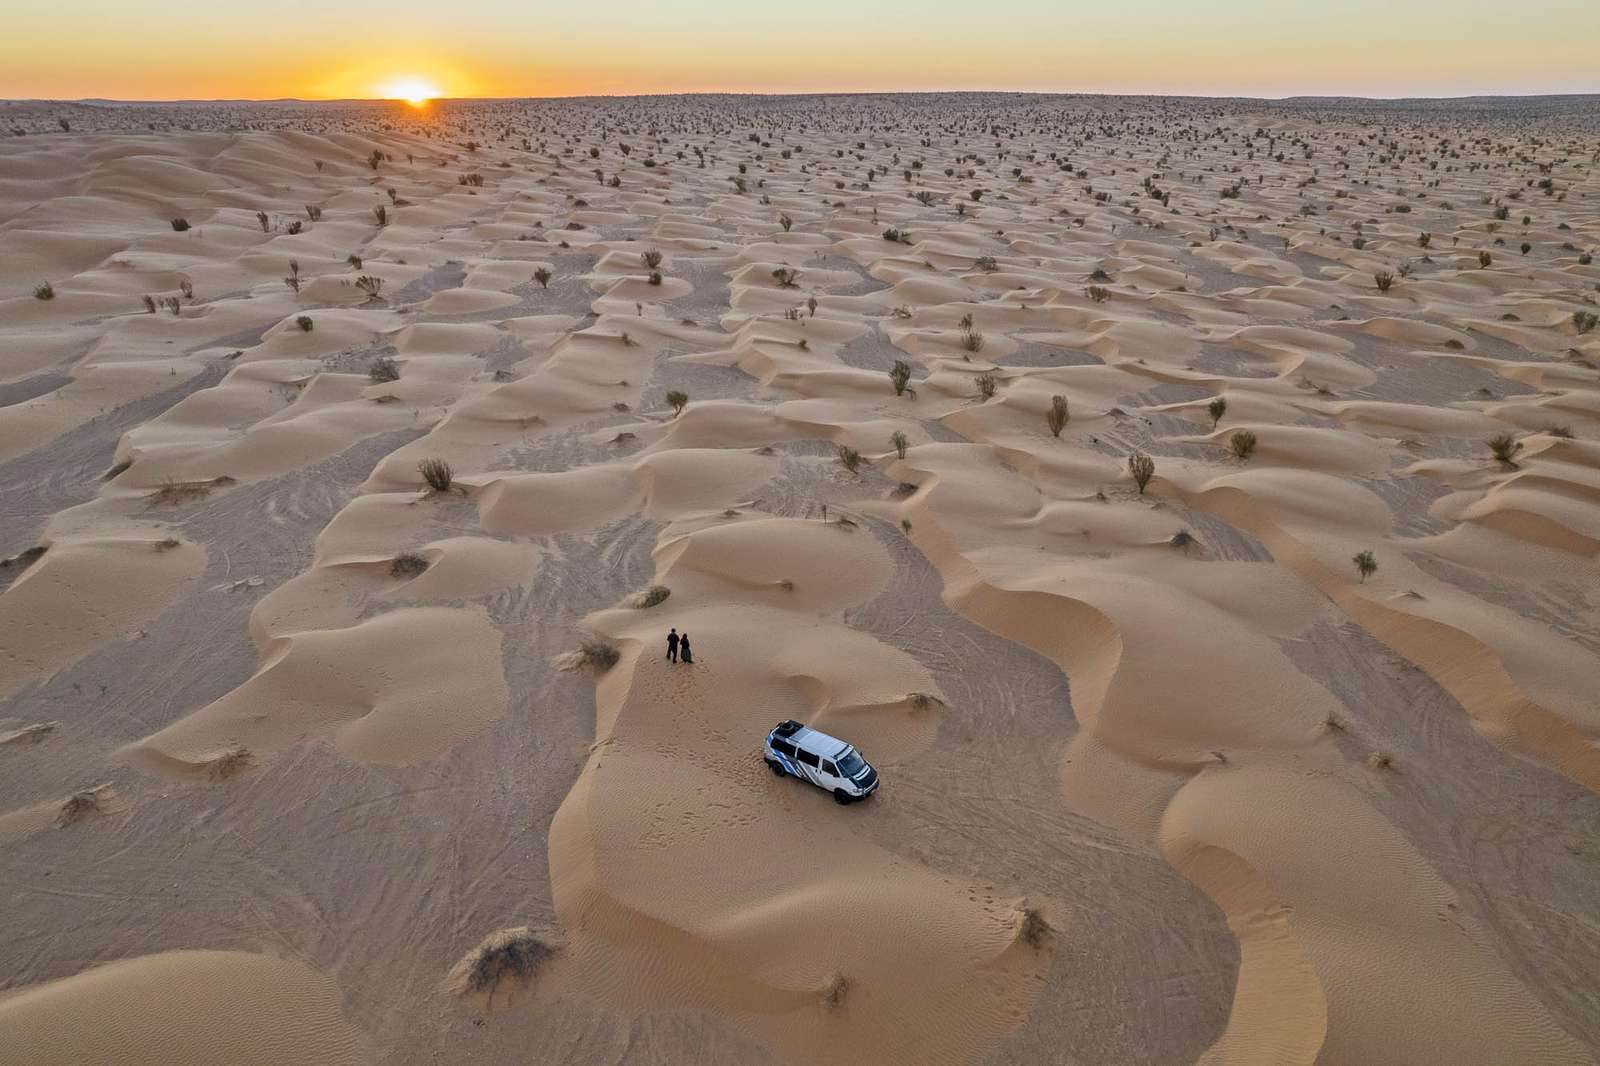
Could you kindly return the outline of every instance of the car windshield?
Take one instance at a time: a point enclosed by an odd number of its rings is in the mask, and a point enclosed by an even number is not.
[[[854,778],[860,774],[867,765],[855,751],[851,750],[837,760],[837,765],[844,776]]]

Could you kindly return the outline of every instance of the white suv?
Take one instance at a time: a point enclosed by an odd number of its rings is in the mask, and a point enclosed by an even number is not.
[[[878,773],[850,744],[792,720],[784,720],[766,737],[763,758],[776,775],[798,777],[832,793],[837,803],[846,804],[869,795],[879,786]]]

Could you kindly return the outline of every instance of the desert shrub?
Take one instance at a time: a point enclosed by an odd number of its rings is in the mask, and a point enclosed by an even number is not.
[[[427,559],[419,554],[410,552],[405,552],[395,557],[391,563],[390,574],[394,577],[414,577],[425,572],[430,565]]]
[[[780,267],[772,270],[772,276],[781,288],[796,288],[800,273],[792,268]]]
[[[904,395],[911,376],[911,368],[905,360],[896,360],[888,373],[897,396]]]
[[[1372,550],[1363,550],[1355,555],[1352,560],[1359,574],[1362,583],[1377,570],[1378,564]]]
[[[379,277],[363,274],[357,278],[355,285],[357,289],[366,295],[369,300],[375,301],[380,299],[382,290],[384,286],[384,280]]]
[[[1593,262],[1593,256],[1589,253],[1583,253],[1578,258],[1578,264],[1586,266],[1589,265]]]
[[[902,460],[906,458],[907,450],[909,442],[906,435],[903,431],[897,430],[891,434],[890,442],[896,453],[898,458]]]
[[[315,326],[313,320],[310,316],[302,315],[295,319],[296,326],[303,332],[311,332]]]
[[[1085,288],[1085,294],[1093,301],[1097,303],[1102,303],[1107,301],[1110,296],[1110,291],[1101,286],[1096,285],[1092,285]]]
[[[152,314],[157,313],[157,303],[154,297],[148,294],[141,297],[147,313]]]
[[[357,254],[350,254],[347,258],[347,264],[359,272],[363,267],[363,258]]]
[[[1600,321],[1600,317],[1594,312],[1579,310],[1572,313],[1571,320],[1577,334],[1586,334],[1594,330],[1596,326]]]
[[[837,446],[837,452],[840,463],[851,473],[856,473],[862,460],[860,453],[854,448],[842,444]]]
[[[258,211],[256,215],[259,227],[264,234],[270,232],[270,220],[268,214],[263,211]]]
[[[92,788],[80,790],[67,797],[60,805],[55,821],[58,826],[67,826],[83,820],[103,811],[103,799],[110,787],[108,783]]]
[[[185,279],[179,282],[180,292],[185,299],[192,301],[194,296],[194,289],[192,281]]]
[[[401,377],[399,367],[395,360],[387,356],[379,356],[369,367],[369,379],[376,384],[392,382],[397,380]]]
[[[1526,255],[1532,250],[1532,244],[1527,242],[1522,242],[1520,246],[1521,254]]]
[[[641,253],[641,259],[644,266],[649,270],[653,270],[659,267],[663,258],[662,254],[659,250],[651,249]]]
[[[1392,285],[1394,280],[1394,275],[1386,270],[1375,274],[1374,279],[1380,293],[1387,293]]]
[[[453,483],[453,470],[448,462],[439,458],[429,458],[418,462],[418,469],[427,485],[435,492],[444,493],[450,491]]]
[[[552,272],[548,268],[540,267],[534,273],[534,277],[540,284],[542,288],[547,288],[549,283],[553,276]]]
[[[316,205],[305,205],[305,211],[310,221],[315,222],[320,221],[323,213],[322,208]]]
[[[1232,454],[1241,459],[1248,459],[1255,449],[1257,442],[1257,436],[1250,430],[1237,430],[1228,438],[1228,447]]]
[[[680,416],[689,401],[689,396],[684,392],[677,390],[667,392],[666,399],[667,404],[673,408],[675,414]]]
[[[388,220],[387,205],[379,204],[373,208],[373,212],[376,223],[379,227],[387,226]]]
[[[1053,930],[1038,907],[1025,902],[1016,912],[1015,917],[1016,936],[1021,942],[1033,948],[1038,948],[1042,946]]]
[[[1214,429],[1219,425],[1221,419],[1226,413],[1228,406],[1226,398],[1219,396],[1212,399],[1207,406],[1207,412],[1212,417]]]
[[[300,276],[300,266],[296,260],[291,260],[289,264],[290,274],[284,278],[285,285],[297,294],[301,291],[302,283]]]
[[[884,240],[895,243],[911,244],[911,239],[909,234],[896,228],[891,227],[884,230],[882,235]]]
[[[652,271],[648,277],[648,283],[653,286],[661,286],[663,279],[663,275],[658,271]]]
[[[998,380],[994,374],[983,374],[974,379],[980,395],[985,400],[994,397],[998,384]]]
[[[1368,765],[1377,770],[1388,770],[1393,768],[1393,756],[1389,753],[1381,751],[1377,751],[1370,754],[1367,759]]]
[[[54,299],[56,294],[52,284],[47,281],[35,287],[33,293],[36,299],[46,301]]]
[[[793,224],[793,219],[786,214],[780,214],[778,221],[783,230],[788,233],[791,229]]]
[[[190,229],[191,226],[187,219],[179,217],[171,220],[171,225],[173,230],[179,232],[184,232]]]
[[[970,321],[963,334],[962,346],[968,353],[976,353],[981,352],[985,344],[984,335],[971,326]]]
[[[998,264],[996,259],[992,256],[981,256],[974,262],[974,268],[982,272],[991,273],[998,271]]]
[[[557,947],[525,926],[499,931],[484,940],[452,969],[448,984],[457,995],[484,994],[492,996],[503,980],[510,979],[524,985],[535,976],[540,966],[557,952]]]
[[[1128,457],[1127,463],[1129,471],[1136,483],[1140,494],[1144,493],[1147,485],[1153,476],[1155,469],[1155,464],[1151,457],[1143,453],[1136,453]]]
[[[647,609],[658,605],[666,600],[671,595],[671,590],[666,586],[657,584],[652,586],[636,595],[633,601],[633,606],[638,609]]]
[[[1548,428],[1546,431],[1550,436],[1565,439],[1571,439],[1574,435],[1569,426],[1563,425],[1558,425]]]
[[[1515,453],[1521,449],[1521,443],[1517,441],[1508,433],[1502,433],[1491,438],[1485,442],[1495,460],[1507,465],[1515,465],[1514,458]]]
[[[1069,408],[1067,399],[1060,394],[1051,396],[1051,404],[1045,415],[1047,425],[1053,436],[1059,438],[1069,420]]]
[[[1481,268],[1486,268],[1492,264],[1492,255],[1487,251],[1480,251],[1477,257]]]
[[[1423,249],[1427,249],[1430,247],[1432,236],[1430,232],[1424,231],[1419,233],[1417,240],[1418,246]]]
[[[563,656],[562,665],[563,669],[586,669],[598,674],[607,672],[620,661],[621,652],[616,646],[603,638],[591,637],[584,640],[576,651]]]
[[[851,979],[838,972],[832,974],[821,990],[821,1001],[828,1010],[836,1010],[842,1008],[848,996],[852,983]]]
[[[235,745],[207,761],[205,766],[207,774],[212,780],[223,780],[233,776],[249,767],[253,757],[247,747]]]

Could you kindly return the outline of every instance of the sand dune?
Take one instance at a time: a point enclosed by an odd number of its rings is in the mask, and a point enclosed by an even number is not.
[[[1594,112],[1137,98],[909,96],[442,102],[424,111],[355,103],[77,106],[68,134],[45,103],[0,105],[19,135],[0,144],[0,686],[0,1061],[53,1062],[1095,1063],[1600,1063],[1600,795],[1600,354]],[[761,738],[786,716],[850,739],[881,770],[882,790],[849,807],[762,764]],[[693,636],[694,665],[664,660],[667,627]]]

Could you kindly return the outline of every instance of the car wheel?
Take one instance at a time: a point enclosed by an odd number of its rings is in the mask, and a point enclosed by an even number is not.
[[[841,805],[847,805],[852,802],[852,797],[842,789],[834,789],[833,796],[837,803]]]
[[[766,759],[767,764],[771,769],[775,775],[781,777],[786,776],[786,772],[782,765],[775,760],[771,759]]]

